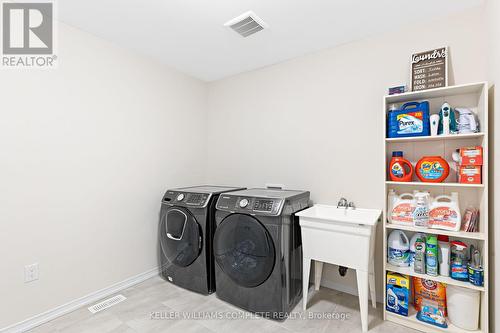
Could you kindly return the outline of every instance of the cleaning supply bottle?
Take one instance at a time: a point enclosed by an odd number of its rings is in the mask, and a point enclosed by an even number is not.
[[[459,204],[458,192],[452,192],[451,196],[443,195],[436,197],[433,201],[430,206],[429,219],[429,227],[431,228],[454,231],[459,231],[461,224],[461,214]]]
[[[415,273],[425,274],[426,272],[426,243],[425,238],[419,237],[418,237],[415,242],[415,250],[414,265],[413,269]]]
[[[429,275],[433,276],[437,276],[438,274],[438,244],[436,235],[428,235],[426,238],[426,273]]]
[[[429,218],[429,214],[430,196],[428,192],[417,192],[414,194],[415,200],[415,209],[413,213],[413,223],[415,227],[428,227]]]
[[[389,223],[392,223],[392,211],[397,198],[397,195],[394,189],[390,189],[388,193],[388,197],[387,202],[388,202],[387,213],[388,211],[387,218]]]
[[[405,182],[409,182],[412,180],[413,172],[413,167],[411,163],[407,160],[403,158],[403,151],[394,151],[392,155],[392,159],[391,159],[389,167],[390,171],[390,179],[393,181]]]
[[[412,237],[410,241],[410,250],[409,259],[410,267],[412,267],[413,269],[415,256],[416,251],[415,246],[416,240],[419,238],[423,239],[425,242],[425,234],[423,233],[415,233]]]
[[[445,235],[438,235],[438,250],[439,270],[439,274],[442,276],[449,276],[450,274],[450,248],[449,237]]]
[[[467,256],[466,251],[467,253],[467,245],[460,241],[451,241],[451,251],[450,264],[451,268],[450,277],[457,280],[464,281],[468,281],[468,272],[467,267],[468,263]]]
[[[413,212],[415,208],[415,200],[413,194],[409,193],[404,193],[394,198],[394,204],[391,211],[388,212],[391,214],[391,223],[396,224],[402,225],[413,226]]]
[[[409,266],[409,251],[410,247],[409,245],[409,241],[405,233],[400,230],[393,230],[389,236],[388,241],[388,262],[393,265],[403,267]]]

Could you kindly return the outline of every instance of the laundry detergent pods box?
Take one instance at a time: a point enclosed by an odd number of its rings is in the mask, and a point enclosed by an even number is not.
[[[422,307],[426,300],[437,304],[440,311],[446,316],[446,286],[442,283],[416,277],[412,277],[413,287],[414,302],[415,308],[418,311],[422,310]]]
[[[387,273],[386,304],[386,310],[404,316],[408,316],[409,299],[409,295],[410,281],[408,276],[396,273],[389,272]]]

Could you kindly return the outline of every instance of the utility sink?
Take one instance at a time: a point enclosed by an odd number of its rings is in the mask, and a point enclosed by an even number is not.
[[[372,226],[377,224],[381,214],[381,210],[373,209],[346,208],[344,207],[337,208],[337,207],[328,205],[316,204],[309,208],[296,213],[297,216],[301,217],[301,225],[311,223],[309,222],[318,223],[325,223],[327,229],[336,228],[333,226],[344,224],[351,225],[355,224]]]
[[[297,213],[301,229],[303,253],[303,309],[306,310],[311,260],[315,260],[315,286],[318,291],[321,278],[322,268],[324,262],[350,268],[356,270],[360,303],[360,311],[363,332],[368,330],[368,290],[370,289],[372,306],[376,308],[376,300],[374,270],[374,248],[376,227],[381,215],[381,210],[338,207],[318,204]]]

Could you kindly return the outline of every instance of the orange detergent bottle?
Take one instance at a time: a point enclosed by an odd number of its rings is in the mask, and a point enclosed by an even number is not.
[[[390,174],[390,178],[392,181],[407,182],[411,182],[414,170],[412,164],[407,160],[403,158],[403,151],[393,151],[392,158],[390,162],[389,168]]]

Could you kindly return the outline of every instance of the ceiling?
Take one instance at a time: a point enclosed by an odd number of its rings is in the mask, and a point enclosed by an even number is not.
[[[404,25],[416,25],[482,4],[484,0],[421,0],[417,2],[408,0],[63,0],[58,2],[58,14],[59,20],[125,47],[155,58],[163,63],[202,80],[210,81],[273,64],[305,54],[345,43],[378,33],[397,29]],[[269,28],[245,39],[222,24],[248,10],[252,10],[268,24]]]

